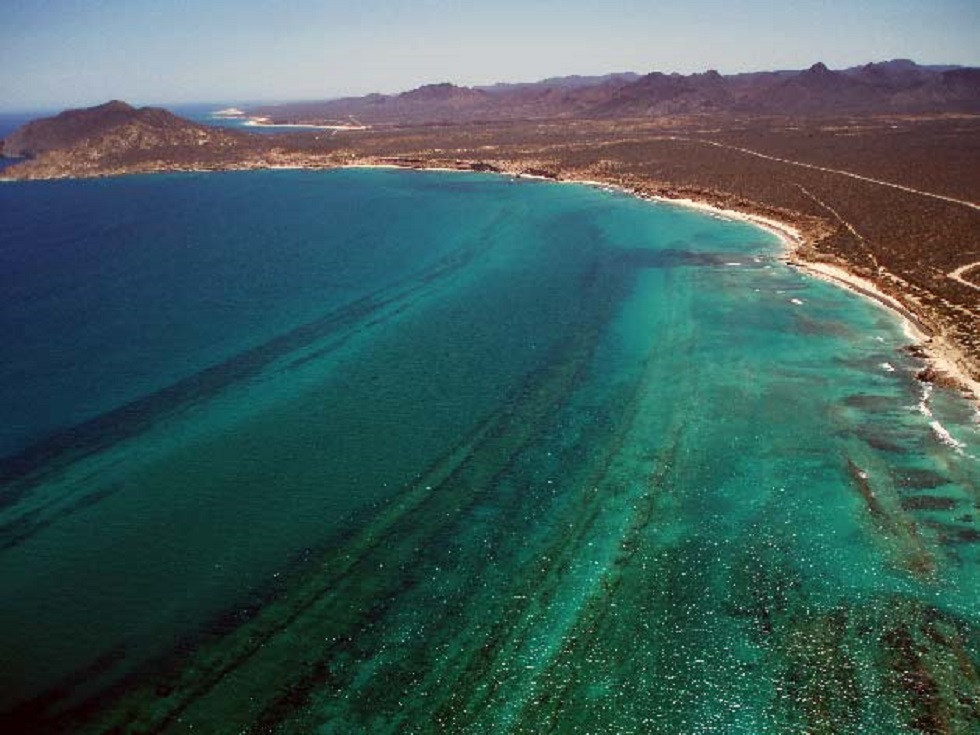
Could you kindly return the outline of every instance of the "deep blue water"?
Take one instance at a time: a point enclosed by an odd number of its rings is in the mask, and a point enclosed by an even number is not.
[[[751,226],[583,187],[471,174],[349,170],[170,175],[0,185],[0,727],[3,732],[527,732],[914,733],[967,732],[974,722],[980,645],[980,534],[977,527],[980,439],[976,409],[953,394],[919,385],[898,320],[864,300],[783,266],[774,237]]]
[[[453,203],[440,213],[418,209],[414,196],[382,178],[374,189],[322,184],[323,176],[302,173],[280,177],[272,188],[268,178],[228,175],[134,177],[102,182],[56,182],[0,187],[0,210],[10,213],[0,237],[0,289],[5,307],[0,313],[0,327],[10,351],[0,368],[0,403],[13,419],[0,426],[0,456],[173,383],[317,317],[321,317],[427,269],[458,246],[458,222],[472,221],[475,227],[490,226],[478,200],[466,198],[466,181],[426,182]],[[329,181],[360,181],[364,173],[339,174]]]

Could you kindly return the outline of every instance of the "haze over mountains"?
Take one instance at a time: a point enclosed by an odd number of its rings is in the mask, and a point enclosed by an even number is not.
[[[501,84],[484,87],[461,87],[449,83],[433,84],[392,96],[379,94],[321,102],[297,103],[257,108],[249,112],[281,123],[356,122],[373,125],[388,124],[451,123],[565,117],[610,118],[658,115],[716,114],[772,115],[908,114],[946,112],[980,112],[980,68],[917,65],[914,61],[900,59],[833,71],[820,62],[803,71],[779,71],[726,75],[713,71],[688,75],[654,72],[641,76],[630,72],[593,77],[565,77],[524,84]]]

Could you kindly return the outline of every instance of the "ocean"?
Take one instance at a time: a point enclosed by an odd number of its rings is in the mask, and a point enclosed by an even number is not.
[[[776,237],[754,226],[600,189],[479,174],[353,169],[161,175],[0,185],[0,629],[0,727],[5,732],[436,732],[871,733],[966,732],[975,722],[980,643],[980,425],[975,407],[948,391],[919,384],[899,319],[873,303],[784,266]]]

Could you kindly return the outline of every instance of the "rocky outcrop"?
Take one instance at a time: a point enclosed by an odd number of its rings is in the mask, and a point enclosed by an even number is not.
[[[51,151],[86,148],[91,154],[107,155],[124,153],[129,150],[179,146],[224,145],[242,141],[242,137],[226,130],[196,124],[158,108],[146,107],[138,109],[120,101],[113,101],[95,107],[65,111],[53,117],[35,120],[20,128],[6,138],[4,148],[8,156],[35,158]]]

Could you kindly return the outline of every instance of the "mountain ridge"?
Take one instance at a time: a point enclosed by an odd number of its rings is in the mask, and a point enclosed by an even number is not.
[[[627,72],[589,77],[554,77],[536,82],[469,87],[444,82],[389,95],[376,94],[318,102],[309,102],[260,107],[249,112],[277,123],[323,123],[354,118],[368,125],[438,124],[552,118],[604,118],[716,113],[798,115],[964,113],[980,113],[980,68],[943,65],[924,66],[907,59],[894,59],[833,71],[820,61],[801,71],[769,71],[724,75],[714,70],[686,75],[653,71],[643,75]]]

